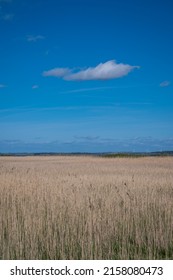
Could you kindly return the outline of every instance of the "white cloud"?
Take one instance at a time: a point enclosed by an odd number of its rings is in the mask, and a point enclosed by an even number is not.
[[[101,63],[95,67],[90,67],[84,70],[80,71],[76,73],[72,73],[64,78],[67,80],[105,80],[119,78],[126,75],[133,70],[137,66],[131,66],[127,64],[123,64],[123,63],[118,64],[113,60],[103,63]]]
[[[160,87],[166,87],[170,85],[172,83],[169,81],[162,81],[164,82],[160,83]]]
[[[0,88],[5,88],[6,86],[7,85],[1,84],[0,83]]]
[[[40,87],[38,85],[34,85],[33,84],[32,89],[38,89]]]
[[[30,42],[36,42],[36,41],[45,39],[45,37],[41,35],[34,36],[32,35],[27,35],[27,41]]]
[[[61,77],[63,78],[72,72],[71,71],[69,68],[55,68],[54,69],[47,71],[45,71],[43,72],[43,76],[48,77],[48,76],[57,77]]]
[[[132,70],[136,68],[141,68],[138,66],[133,66],[126,64],[120,63],[118,64],[115,60],[111,60],[104,63],[101,63],[95,67],[90,67],[86,69],[82,70],[76,72],[75,69],[65,68],[57,68],[47,71],[43,72],[43,76],[52,76],[60,78],[60,77],[68,81],[76,81],[97,80],[106,80],[119,78],[128,75]]]

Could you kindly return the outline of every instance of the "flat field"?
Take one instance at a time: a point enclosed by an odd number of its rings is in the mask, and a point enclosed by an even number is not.
[[[105,259],[173,259],[173,157],[121,158],[106,158],[87,156],[47,156],[43,157],[36,156],[32,157],[0,157],[0,259]]]

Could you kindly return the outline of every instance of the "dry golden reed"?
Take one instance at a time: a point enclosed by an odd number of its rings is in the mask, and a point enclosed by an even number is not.
[[[173,259],[173,157],[120,158],[106,158],[83,156],[48,156],[46,157],[0,157],[0,259],[134,259]]]

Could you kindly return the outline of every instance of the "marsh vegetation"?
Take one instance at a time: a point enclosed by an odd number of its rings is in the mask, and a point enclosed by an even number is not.
[[[173,158],[169,157],[121,158],[104,158],[88,156],[65,156],[44,157],[34,156],[32,157],[6,157],[0,158],[0,259],[112,259],[173,259]]]

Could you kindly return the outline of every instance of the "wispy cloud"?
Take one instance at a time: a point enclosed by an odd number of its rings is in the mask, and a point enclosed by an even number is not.
[[[92,88],[83,88],[71,90],[60,92],[63,93],[78,93],[92,91],[97,91],[111,89],[115,88],[113,87],[94,87]]]
[[[171,151],[173,148],[173,138],[162,139],[146,138],[126,139],[113,139],[89,136],[84,137],[79,137],[79,139],[69,140],[65,141],[59,139],[51,141],[44,141],[44,139],[40,137],[27,141],[18,139],[0,139],[0,152],[58,152],[62,153],[63,152],[95,152],[93,153],[102,152],[100,153],[107,152],[146,152]],[[93,141],[90,140],[93,139]]]
[[[160,87],[166,87],[170,85],[172,83],[169,81],[162,81],[164,82],[160,83]]]
[[[122,106],[124,109],[126,106],[133,105],[137,106],[142,105],[144,105],[149,106],[147,105],[152,105],[152,103],[127,103],[124,102],[120,103],[115,103],[104,105],[79,105],[64,106],[48,107],[16,107],[12,108],[0,109],[0,114],[8,113],[11,114],[21,114],[29,112],[43,112],[62,111],[80,111],[89,110],[96,111],[94,110],[101,111],[105,111],[107,112],[116,108]]]
[[[44,54],[47,56],[49,55],[50,51],[51,50],[46,50]]]
[[[90,145],[95,143],[99,148],[100,144],[101,146],[105,145],[110,148],[111,148],[111,151],[116,150],[116,149],[120,151],[126,151],[126,149],[129,151],[141,151],[146,152],[153,151],[172,150],[173,146],[173,140],[172,138],[162,139],[156,139],[149,136],[150,137],[140,137],[124,139],[108,138],[103,138],[98,136],[94,137],[95,136],[90,136],[82,137],[76,136],[74,137],[76,145],[77,144],[83,143],[87,144],[88,143]]]
[[[1,19],[6,20],[4,21],[9,21],[13,20],[14,16],[14,14],[6,14],[2,16]]]
[[[97,136],[75,136],[73,137],[77,140],[84,141],[82,140],[87,141],[96,141],[101,137]]]
[[[32,89],[38,89],[40,87],[38,85],[34,85],[33,84]]]
[[[76,69],[64,68],[55,68],[48,71],[43,71],[43,76],[51,76],[59,78],[63,78],[64,80],[71,81],[77,81],[98,80],[107,80],[119,78],[127,75],[133,70],[137,68],[141,68],[138,66],[132,66],[128,64],[118,63],[114,60],[111,60],[104,63],[101,63],[94,67],[90,67],[82,70],[76,71]]]
[[[64,91],[60,92],[60,93],[64,94],[69,93],[77,93],[93,91],[101,91],[108,90],[121,89],[138,88],[150,87],[159,86],[156,84],[157,85],[153,84],[135,84],[137,85],[133,84],[135,85],[131,85],[115,86],[100,87],[96,87],[88,88],[90,87],[76,89]]]
[[[13,1],[11,0],[0,0],[0,5],[2,4],[2,6],[0,6],[0,15],[0,20],[9,21],[13,20],[14,16],[14,14],[9,12],[3,12],[3,11],[2,7],[3,9],[3,4],[7,3],[11,3]]]
[[[0,88],[3,88],[8,87],[6,85],[2,84],[0,84]]]
[[[41,35],[35,35],[37,36],[31,35],[27,35],[27,41],[30,42],[38,42],[36,41],[45,39],[45,37]]]

